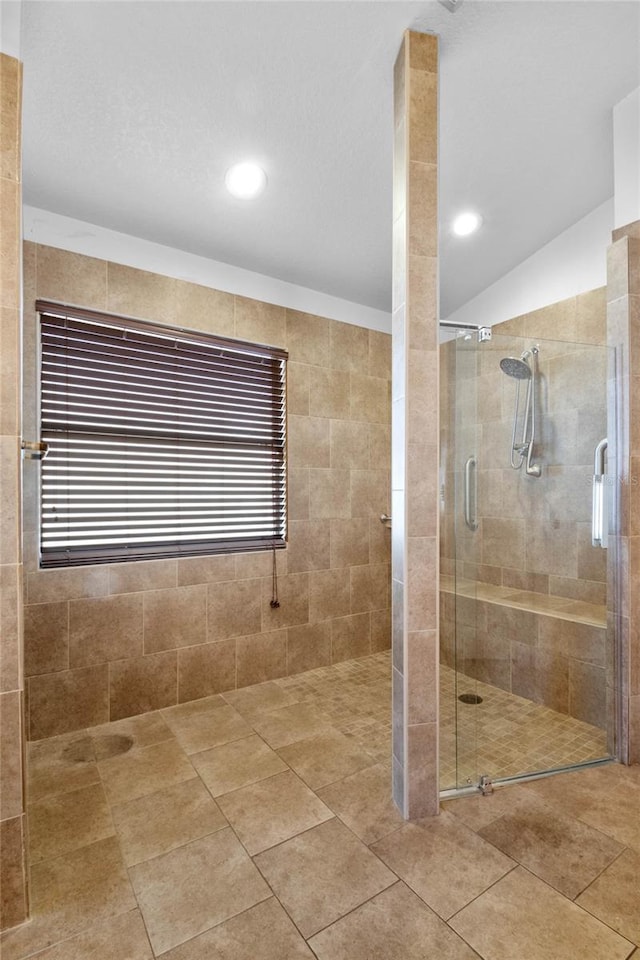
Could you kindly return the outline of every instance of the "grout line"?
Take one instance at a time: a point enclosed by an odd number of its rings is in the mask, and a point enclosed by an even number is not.
[[[76,938],[85,934],[90,930],[94,930],[97,925],[105,924],[117,918],[125,916],[130,913],[140,912],[138,906],[97,918],[90,925],[82,927],[68,935],[39,947],[34,950],[28,949],[27,953],[16,956],[16,960],[30,960],[42,956],[44,952],[51,951],[62,944],[71,942]],[[32,915],[29,920],[17,926],[1,930],[0,943],[1,947],[6,935],[14,933],[31,923],[35,919]]]
[[[579,893],[573,898],[574,902],[592,887],[594,883],[601,878],[603,874],[627,852],[632,848],[630,848],[625,846]],[[582,907],[590,913],[593,912],[587,908]]]
[[[488,886],[470,900],[464,906],[457,910],[444,921],[449,925],[451,921],[472,904],[478,900],[486,893],[508,876],[518,868],[526,869],[524,866],[516,861],[514,861],[514,865],[501,876],[494,881]],[[539,880],[541,879],[533,874],[530,875]],[[528,874],[531,872],[527,870]]]
[[[402,883],[410,889],[412,889],[401,878],[394,874],[395,878],[391,883],[352,908],[349,911],[333,920],[310,935],[309,938],[305,938],[309,947],[309,940],[340,922],[356,912],[362,907],[378,897],[382,894],[387,892],[397,885],[398,883]],[[417,896],[413,890],[411,892]],[[423,904],[422,898],[419,898]],[[425,904],[429,910],[430,908]]]

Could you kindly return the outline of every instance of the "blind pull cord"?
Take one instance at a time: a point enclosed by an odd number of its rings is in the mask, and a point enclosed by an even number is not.
[[[272,566],[272,598],[270,602],[270,606],[272,609],[276,609],[280,607],[278,597],[277,566],[276,549],[274,545],[272,553],[273,557]]]

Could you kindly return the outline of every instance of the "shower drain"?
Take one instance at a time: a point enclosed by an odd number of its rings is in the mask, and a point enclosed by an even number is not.
[[[466,704],[479,704],[483,702],[483,698],[477,694],[473,693],[465,693],[458,696],[458,700]]]

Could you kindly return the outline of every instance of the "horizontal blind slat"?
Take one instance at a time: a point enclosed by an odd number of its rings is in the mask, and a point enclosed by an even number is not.
[[[68,319],[63,321],[40,310],[43,335],[62,338],[71,344],[89,343],[94,349],[104,344],[125,349],[143,349],[169,356],[175,350],[181,350],[192,355],[200,355],[205,362],[214,362],[230,357],[244,363],[271,365],[286,356],[284,351],[242,341],[224,340],[213,335],[204,335],[205,340],[199,335],[192,335],[167,327],[154,327],[145,323],[145,330],[135,326],[135,320],[130,326],[128,320],[119,326],[110,323],[94,324],[78,319]]]
[[[272,346],[223,337],[197,331],[163,326],[144,321],[110,315],[75,307],[69,308],[54,302],[39,299],[36,303],[36,310],[41,316],[42,322],[52,327],[88,330],[95,330],[99,333],[107,328],[112,334],[117,333],[121,336],[131,336],[135,331],[147,337],[152,336],[174,339],[187,340],[192,344],[204,347],[209,351],[234,352],[240,351],[252,356],[287,359],[286,350]]]
[[[66,359],[108,363],[133,370],[139,368],[164,373],[176,371],[197,372],[204,376],[225,374],[233,378],[241,378],[257,382],[275,378],[280,361],[269,363],[264,360],[255,361],[250,358],[230,355],[206,358],[200,354],[178,349],[150,349],[130,343],[112,343],[108,341],[75,340],[72,344],[66,337],[48,335],[46,329],[43,333],[43,352],[54,362],[56,358],[61,361]]]
[[[173,402],[189,403],[197,406],[202,405],[227,407],[233,405],[240,408],[252,409],[271,408],[275,403],[283,404],[284,398],[280,390],[266,388],[260,392],[256,390],[249,391],[233,390],[230,386],[220,390],[215,390],[209,385],[198,391],[181,389],[180,385],[173,384],[169,390],[166,383],[161,384],[146,380],[135,383],[123,379],[119,381],[116,375],[87,378],[67,369],[63,371],[44,369],[42,377],[42,389],[45,394],[56,394],[62,389],[77,397],[92,396],[103,399],[114,394],[114,382],[118,387],[117,396],[124,398],[144,397],[152,403]]]

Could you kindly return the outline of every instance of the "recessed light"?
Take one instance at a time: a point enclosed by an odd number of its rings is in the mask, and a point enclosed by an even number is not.
[[[255,163],[243,162],[234,165],[227,170],[225,177],[225,184],[229,192],[235,197],[241,199],[250,199],[259,195],[266,185],[267,179],[264,170]]]
[[[453,222],[452,230],[458,236],[468,236],[477,230],[480,226],[482,222],[482,218],[476,213],[471,211],[467,211],[458,215]]]

